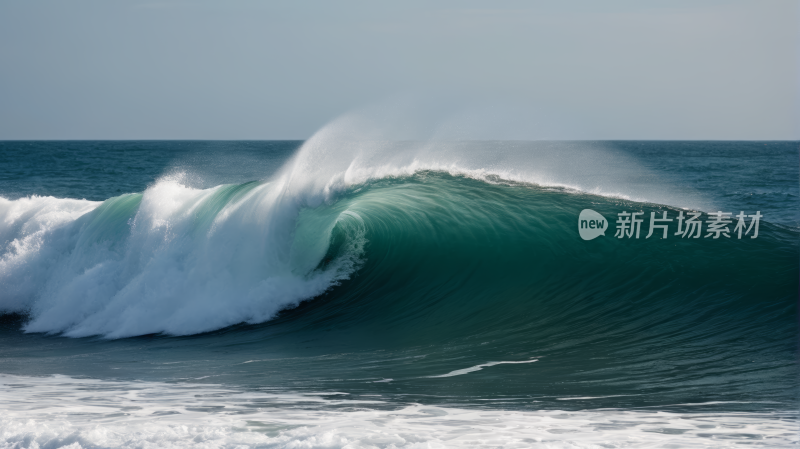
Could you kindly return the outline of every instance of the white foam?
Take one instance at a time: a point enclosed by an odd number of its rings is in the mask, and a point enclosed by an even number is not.
[[[374,399],[328,399],[323,396],[240,391],[215,385],[99,381],[58,376],[41,378],[0,375],[0,448],[263,448],[494,448],[498,447],[515,448],[619,448],[770,447],[795,447],[799,442],[797,413],[673,413],[653,411],[596,410],[570,411],[520,411],[439,407],[414,404],[392,408]]]
[[[608,396],[576,397],[570,397],[556,398],[556,400],[566,401],[571,400],[588,400],[601,399],[615,397],[616,397],[639,396],[637,395],[606,395]]]
[[[539,359],[530,359],[532,360],[518,361],[498,361],[485,363],[462,369],[452,371],[446,374],[430,376],[425,377],[432,378],[441,378],[450,377],[467,374],[473,372],[479,371],[484,368],[498,365],[503,364],[521,364],[537,362]]]
[[[60,244],[63,236],[56,237],[52,234],[58,233],[78,218],[99,206],[101,202],[33,196],[13,201],[0,197],[0,284],[2,288],[0,295],[0,309],[21,310],[28,306],[38,287],[54,268],[52,263],[46,263],[56,257],[65,250]],[[10,282],[13,277],[23,282]],[[32,272],[31,267],[36,267]]]
[[[363,222],[356,213],[322,216],[320,226],[303,234],[296,229],[300,212],[312,198],[285,195],[284,185],[273,183],[259,185],[215,212],[213,202],[226,186],[203,190],[188,188],[178,179],[164,179],[146,190],[128,222],[99,213],[87,215],[101,203],[38,197],[0,201],[0,236],[8,242],[0,255],[0,312],[28,312],[32,318],[24,327],[29,332],[60,332],[73,337],[96,335],[115,338],[161,332],[176,335],[194,334],[244,322],[256,323],[268,320],[280,310],[316,296],[350,275],[358,266],[364,243]],[[331,232],[338,222],[349,236],[342,253],[324,269],[315,269],[326,252]]]

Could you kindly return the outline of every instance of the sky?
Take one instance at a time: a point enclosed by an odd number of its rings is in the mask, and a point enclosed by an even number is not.
[[[352,113],[375,114],[390,121],[426,123],[399,137],[418,138],[433,134],[458,139],[563,139],[800,140],[800,4],[797,0],[663,1],[372,1],[162,0],[3,0],[0,4],[0,140],[25,139],[305,139],[336,118]]]

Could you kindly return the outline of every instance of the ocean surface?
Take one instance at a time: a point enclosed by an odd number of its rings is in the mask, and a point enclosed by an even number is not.
[[[323,132],[306,141],[0,141],[0,448],[200,447],[205,448],[358,448],[521,447],[576,448],[797,447],[800,443],[798,360],[798,301],[800,256],[800,142],[505,142],[395,142],[351,140]],[[579,214],[589,208],[609,223],[603,236],[584,241],[579,234]],[[641,212],[641,233],[615,237],[619,213]],[[678,217],[698,212],[700,236],[679,233]],[[731,212],[727,235],[708,230],[716,212]],[[649,226],[666,213],[666,230]],[[740,238],[736,229],[739,214],[746,215]]]

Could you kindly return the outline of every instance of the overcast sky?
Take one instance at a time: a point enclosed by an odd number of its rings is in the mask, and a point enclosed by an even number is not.
[[[793,0],[712,1],[484,1],[290,1],[1,0],[0,5],[0,139],[305,139],[332,119],[352,111],[381,109],[388,117],[395,106],[432,122],[461,123],[466,137],[500,139],[800,139],[800,2]]]

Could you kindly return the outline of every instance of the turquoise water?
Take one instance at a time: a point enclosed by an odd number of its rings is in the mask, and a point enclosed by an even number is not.
[[[0,142],[0,252],[0,310],[0,370],[12,385],[28,385],[32,393],[49,389],[40,379],[51,379],[72,394],[83,380],[102,383],[90,388],[131,390],[131,385],[159,385],[166,389],[216,388],[220,403],[202,412],[217,416],[237,403],[230,394],[307,394],[326,399],[316,405],[297,399],[290,408],[325,410],[335,416],[430,407],[436,417],[457,410],[494,410],[500,413],[633,413],[645,423],[648,413],[675,413],[690,421],[702,413],[719,430],[706,434],[652,430],[675,444],[747,440],[777,446],[794,440],[784,432],[778,441],[768,430],[718,431],[735,415],[774,420],[796,429],[799,274],[798,142],[550,142],[362,143],[358,153],[301,142]],[[675,218],[685,208],[707,212],[762,213],[758,238],[682,239],[671,221],[668,239],[646,238],[650,212]],[[578,214],[586,208],[602,213],[612,228],[602,237],[586,242],[577,235]],[[613,238],[618,212],[643,212],[645,220],[640,239]],[[290,423],[265,432],[266,438],[289,438]],[[13,424],[27,413],[9,407]],[[178,394],[170,406],[191,400]],[[589,437],[573,444],[598,444]]]

